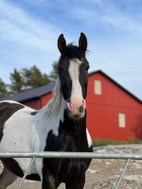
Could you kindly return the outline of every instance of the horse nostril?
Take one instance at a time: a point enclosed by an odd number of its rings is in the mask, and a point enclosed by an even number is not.
[[[84,110],[84,108],[82,104],[79,108],[79,113],[82,113]]]

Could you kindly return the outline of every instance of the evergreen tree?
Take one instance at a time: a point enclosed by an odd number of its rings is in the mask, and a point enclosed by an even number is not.
[[[57,79],[58,75],[58,62],[56,61],[54,61],[52,65],[52,67],[53,67],[51,72],[49,76],[49,78],[51,81],[55,81]]]
[[[2,80],[0,77],[0,98],[3,98],[7,96],[8,95],[7,86]]]
[[[23,90],[23,79],[20,72],[16,70],[18,69],[15,68],[13,73],[10,73],[10,77],[11,83],[9,86],[9,87],[11,91],[11,93],[14,93],[12,94],[17,93],[24,91]]]
[[[49,76],[47,74],[43,74],[35,65],[30,68],[24,68],[20,71],[19,71],[15,68],[13,72],[14,73],[10,73],[10,77],[11,83],[8,85],[6,85],[1,79],[0,82],[0,97],[3,97],[8,95],[17,93],[30,89],[42,86],[50,83],[50,81],[54,81],[57,79],[58,73],[58,65],[56,61],[54,61],[52,65],[53,66],[53,70],[51,72]],[[8,86],[10,91],[7,91],[6,87]]]
[[[44,85],[49,84],[50,80],[49,80],[47,75],[46,74],[42,74],[40,70],[34,65],[34,66],[29,69],[25,68],[21,70],[23,71],[21,73],[24,83],[24,87],[25,89],[29,89],[39,87]]]

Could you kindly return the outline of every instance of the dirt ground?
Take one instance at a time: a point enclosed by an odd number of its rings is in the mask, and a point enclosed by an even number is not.
[[[86,174],[86,181],[84,189],[114,189],[115,186],[121,173],[126,162],[126,160],[108,160],[94,159],[96,160],[92,160],[91,164]],[[119,189],[142,189],[142,160],[136,160],[138,161],[131,160],[126,170],[125,174],[121,183],[119,187]],[[134,145],[121,145],[115,146],[109,145],[104,147],[100,147],[94,148],[94,152],[98,152],[105,153],[105,152],[109,153],[142,153],[142,145],[138,144]],[[40,189],[40,182],[30,182],[26,180],[22,186],[21,189]],[[7,188],[9,189],[16,189],[21,179],[17,179],[12,185]],[[63,189],[65,188],[63,184],[61,185],[60,185],[59,189]],[[0,166],[1,169],[3,167],[1,166]]]

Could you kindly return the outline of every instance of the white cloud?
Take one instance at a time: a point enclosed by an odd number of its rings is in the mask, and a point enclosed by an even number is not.
[[[50,24],[41,21],[37,21],[24,12],[22,11],[24,10],[20,9],[17,8],[15,13],[8,17],[9,18],[5,17],[2,21],[1,19],[0,22],[1,28],[6,28],[8,29],[3,29],[3,31],[0,31],[1,32],[1,36],[5,41],[5,43],[10,42],[15,42],[21,44],[25,44],[25,40],[26,42],[26,44],[33,45],[35,46],[35,44],[33,44],[33,37],[36,42],[43,47],[42,42],[46,43],[45,42],[45,41],[51,44],[51,42],[57,34],[55,31],[58,31],[58,28],[56,28]],[[46,33],[49,35],[43,37],[42,34],[43,34]],[[14,9],[15,8],[11,5],[8,5],[10,6]],[[6,5],[2,4],[4,5],[2,6],[8,6],[6,3]],[[4,43],[1,43],[1,45],[3,44],[4,46]],[[27,39],[29,40],[26,41],[26,38]],[[40,40],[41,44],[39,42]],[[41,46],[37,47],[40,48],[40,47]],[[31,43],[29,42],[32,41]]]
[[[7,13],[6,17],[6,13],[0,21],[1,28],[0,29],[0,64],[3,64],[4,68],[0,70],[0,77],[4,77],[4,80],[7,81],[9,77],[9,72],[12,72],[14,67],[18,68],[29,67],[35,64],[44,72],[50,72],[53,61],[58,59],[59,55],[57,48],[57,37],[60,32],[59,28],[47,22],[41,20],[37,20],[27,13],[11,4],[1,0],[0,5],[0,10],[14,10]],[[4,71],[5,67],[7,67],[5,74],[1,73]]]
[[[118,12],[117,10],[110,13],[109,13],[100,18],[100,21],[104,24],[111,28],[112,27],[118,30],[118,31],[122,31],[125,32],[125,31],[131,34],[131,33],[138,32],[142,33],[142,24],[137,22],[135,19],[128,15],[126,15],[121,12]]]
[[[86,2],[92,3],[96,5],[102,6],[103,4],[102,0],[86,0]]]
[[[77,19],[83,20],[86,24],[92,28],[95,27],[100,27],[104,28],[104,30],[126,32],[131,33],[138,32],[142,33],[142,29],[141,18],[139,21],[135,16],[131,14],[127,11],[123,11],[123,9],[121,9],[116,5],[115,1],[95,0],[86,0],[84,6],[80,6],[79,10],[77,6],[76,8],[70,10],[72,15]],[[129,5],[126,1],[125,6],[128,7]]]

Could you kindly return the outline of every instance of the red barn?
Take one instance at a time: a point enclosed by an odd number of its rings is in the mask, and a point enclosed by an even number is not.
[[[142,139],[142,101],[140,100],[131,93],[116,82],[103,72],[99,70],[100,71],[93,72],[89,74],[88,83],[88,90],[86,102],[87,102],[87,123],[88,129],[91,135],[92,139],[114,139],[118,141],[126,141],[130,138],[131,139]],[[35,109],[39,109],[46,105],[46,104],[52,97],[52,91],[54,87],[54,83],[47,85],[30,90],[21,93],[5,98],[6,99],[15,100],[20,102]]]
[[[137,139],[142,139],[142,102],[136,97],[101,71],[90,73],[89,78],[88,88],[87,101],[87,115],[88,127],[91,135],[94,140],[94,138],[107,139],[114,139],[120,141],[126,141],[130,138]]]

